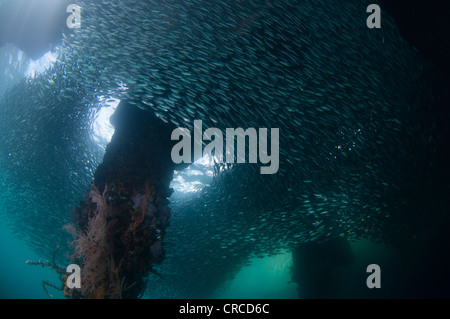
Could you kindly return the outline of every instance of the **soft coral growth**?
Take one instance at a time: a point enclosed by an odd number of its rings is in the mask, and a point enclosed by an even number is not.
[[[109,207],[106,202],[106,196],[107,188],[101,196],[98,190],[94,187],[90,193],[91,202],[96,203],[97,207],[93,214],[89,220],[85,231],[76,231],[72,225],[65,227],[74,237],[73,246],[74,258],[82,261],[82,271],[81,280],[82,284],[81,291],[84,296],[92,296],[108,271],[110,266],[110,258],[112,251],[112,244],[107,240],[108,229],[111,225],[108,224]]]

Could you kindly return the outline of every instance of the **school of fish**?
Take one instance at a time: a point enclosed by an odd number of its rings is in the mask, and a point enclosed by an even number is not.
[[[104,98],[124,100],[153,112],[164,121],[192,130],[194,120],[202,120],[204,128],[280,128],[280,169],[276,175],[261,175],[257,164],[216,165],[213,182],[197,193],[173,194],[171,223],[166,236],[167,259],[157,268],[162,277],[150,276],[148,294],[152,297],[207,297],[225,280],[231,278],[249,257],[277,253],[308,241],[319,241],[339,237],[351,239],[366,238],[376,241],[393,241],[397,235],[412,236],[405,221],[408,191],[417,185],[423,172],[433,164],[427,161],[434,148],[433,121],[427,117],[426,108],[433,98],[429,85],[433,80],[433,69],[401,36],[389,16],[383,14],[382,29],[368,29],[366,7],[375,1],[217,0],[76,1],[82,9],[81,27],[65,34],[57,61],[48,71],[21,80],[0,98],[0,155],[4,176],[0,181],[8,190],[8,215],[18,232],[24,232],[29,243],[44,255],[50,256],[56,243],[67,242],[69,235],[56,228],[68,222],[71,208],[79,203],[102,159],[103,150],[92,140],[92,126]]]

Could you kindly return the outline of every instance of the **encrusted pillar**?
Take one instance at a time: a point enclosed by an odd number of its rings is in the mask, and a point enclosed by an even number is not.
[[[339,280],[332,271],[339,266],[345,266],[353,263],[353,254],[349,242],[341,237],[324,242],[311,242],[303,243],[293,250],[293,281],[298,283],[299,287],[299,297],[307,299],[330,298],[335,298],[339,297]]]
[[[152,269],[153,264],[161,262],[164,258],[163,242],[165,231],[169,224],[170,211],[167,198],[173,193],[169,186],[173,176],[174,164],[170,157],[173,144],[171,140],[172,125],[164,123],[153,114],[121,101],[111,121],[115,128],[115,134],[107,147],[103,162],[95,173],[91,189],[86,194],[80,206],[74,209],[71,214],[73,225],[69,227],[75,238],[73,244],[73,259],[81,268],[81,289],[66,289],[66,296],[70,298],[138,298],[145,290],[146,285],[144,279]]]

